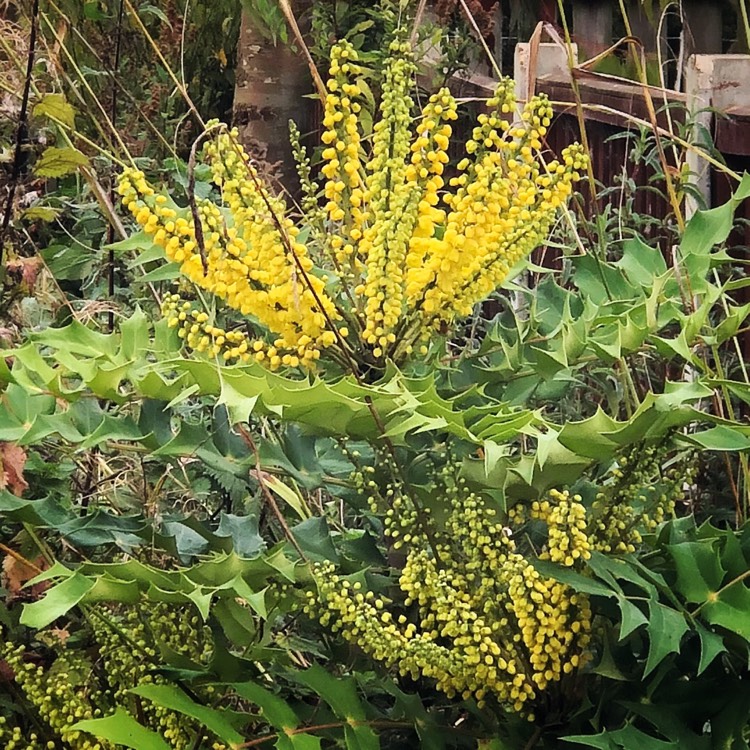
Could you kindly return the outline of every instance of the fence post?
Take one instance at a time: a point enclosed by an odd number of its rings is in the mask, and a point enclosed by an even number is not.
[[[713,117],[709,109],[712,105],[714,62],[714,55],[693,55],[689,58],[686,71],[685,86],[687,97],[687,107],[691,122],[691,141],[697,146],[701,141],[701,133],[710,133]],[[706,206],[711,206],[711,167],[693,151],[687,150],[686,161],[689,171],[691,184],[697,188]],[[689,192],[686,197],[685,210],[686,218],[690,218],[701,207],[698,200]]]
[[[591,58],[608,48],[612,42],[613,16],[613,6],[610,0],[573,0],[573,35],[585,58]]]
[[[516,99],[525,102],[528,92],[534,93],[536,87],[535,83],[538,78],[547,77],[565,81],[570,80],[568,50],[555,43],[538,43],[534,68],[532,71],[531,49],[532,45],[528,43],[520,43],[516,45],[514,60],[514,78],[516,86]],[[578,51],[577,44],[573,44],[573,58],[577,61]]]
[[[706,146],[711,134],[714,121],[714,110],[723,116],[750,111],[750,55],[725,54],[721,55],[693,55],[689,60],[686,73],[687,106],[693,125],[691,141],[698,146]],[[711,207],[711,167],[706,161],[692,151],[688,151],[686,160],[692,176],[692,184],[697,187],[707,207]],[[691,216],[701,206],[689,195],[686,199],[686,216]],[[707,134],[707,138],[702,137],[703,132]]]

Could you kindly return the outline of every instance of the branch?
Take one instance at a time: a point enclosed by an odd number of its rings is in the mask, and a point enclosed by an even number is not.
[[[14,201],[22,164],[22,147],[27,139],[28,123],[28,106],[31,87],[36,45],[39,8],[39,0],[34,0],[32,11],[26,72],[16,135],[13,163],[8,195],[0,231],[0,266],[2,265],[5,235],[11,219]]]

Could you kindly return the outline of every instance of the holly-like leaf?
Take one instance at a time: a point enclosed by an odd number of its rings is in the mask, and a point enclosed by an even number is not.
[[[715,540],[704,540],[697,542],[685,542],[667,547],[675,563],[677,574],[677,589],[687,602],[701,603],[708,600],[721,586],[725,574]]]
[[[701,608],[701,614],[707,622],[720,626],[743,637],[746,641],[750,641],[750,591],[741,580],[731,585],[727,586],[709,597],[708,602]]]
[[[72,730],[89,733],[97,738],[135,750],[169,750],[169,745],[156,733],[140,724],[122,708],[117,708],[114,714],[105,718],[80,721],[73,725]]]
[[[199,722],[221,740],[231,745],[239,743],[243,740],[243,735],[233,728],[224,712],[197,703],[190,698],[181,690],[171,685],[144,684],[132,689],[131,692],[154,703],[154,704],[191,717]]]
[[[64,615],[81,602],[88,592],[94,588],[95,581],[76,572],[57,585],[51,588],[43,598],[38,601],[25,605],[20,620],[21,624],[36,630],[42,629]]]
[[[288,703],[279,696],[267,689],[255,683],[246,682],[244,683],[236,683],[232,685],[237,694],[259,707],[263,718],[273,727],[282,731],[296,729],[299,725],[299,719]]]
[[[695,632],[699,635],[701,651],[700,659],[697,671],[697,675],[701,675],[720,653],[727,652],[723,640],[721,636],[709,630],[698,622],[694,626]]]
[[[619,640],[621,641],[641,626],[648,624],[648,619],[638,607],[623,596],[618,596],[618,604],[621,614]]]
[[[564,740],[578,744],[605,750],[679,750],[680,746],[678,742],[661,740],[645,733],[632,725],[616,730],[609,730],[597,735],[580,735],[564,737]]]
[[[649,648],[647,660],[644,672],[644,677],[651,673],[669,654],[679,652],[682,637],[689,629],[683,614],[651,599],[648,604],[649,610],[648,630],[649,638]]]

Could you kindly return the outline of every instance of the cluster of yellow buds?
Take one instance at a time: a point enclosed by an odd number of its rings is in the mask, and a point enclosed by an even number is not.
[[[610,473],[613,480],[599,492],[593,504],[588,532],[596,549],[609,553],[634,553],[641,543],[643,533],[654,531],[658,525],[674,515],[676,502],[683,497],[685,486],[692,483],[696,469],[687,462],[667,469],[662,468],[665,451],[665,444],[661,446],[651,445],[640,445],[618,457],[616,464]]]
[[[587,597],[539,573],[533,566],[533,553],[525,552],[511,529],[499,521],[495,511],[460,480],[443,488],[451,511],[440,528],[428,513],[429,534],[418,525],[424,522],[424,511],[418,515],[404,497],[396,497],[394,512],[386,515],[386,535],[408,552],[399,580],[401,596],[397,602],[361,589],[361,584],[338,575],[330,564],[313,566],[318,593],[307,592],[306,611],[384,664],[406,676],[431,678],[448,697],[475,698],[481,707],[490,699],[503,707],[523,713],[530,721],[545,704],[545,692],[583,666],[588,660],[592,616]],[[551,494],[544,513],[551,523],[547,558],[573,565],[581,564],[588,550],[580,536],[580,520],[575,501],[569,503],[567,494]]]
[[[93,737],[72,728],[78,721],[100,717],[103,713],[101,706],[106,706],[103,693],[93,685],[89,685],[87,678],[93,668],[80,651],[71,651],[60,656],[50,670],[45,670],[43,666],[25,658],[25,646],[0,641],[0,656],[13,672],[15,684],[34,708],[45,728],[72,750],[108,750],[114,747],[110,742],[96,741]],[[25,748],[26,744],[17,744],[16,748]],[[4,747],[15,747],[9,744]]]
[[[209,628],[187,608],[152,602],[150,608],[132,608],[123,615],[102,608],[91,620],[93,643],[98,653],[95,657],[101,670],[93,665],[89,649],[71,648],[51,633],[43,630],[36,635],[55,656],[51,664],[40,664],[23,646],[0,640],[0,659],[10,671],[15,686],[33,708],[43,734],[55,739],[43,744],[35,733],[19,737],[18,729],[10,727],[0,716],[0,746],[9,750],[50,750],[61,747],[71,750],[113,750],[118,745],[73,728],[80,721],[105,717],[121,706],[144,725],[156,731],[169,747],[182,750],[197,745],[196,736],[201,737],[204,731],[185,715],[150,701],[140,701],[132,693],[133,688],[146,684],[166,684],[168,680],[155,672],[159,649],[166,649],[193,663],[208,664],[213,654],[213,638]],[[212,686],[196,688],[203,698],[211,697],[216,689]],[[227,750],[225,745],[217,741],[211,745],[212,750]],[[107,676],[100,681],[99,674]]]
[[[219,190],[212,199],[193,200],[193,207],[180,207],[165,194],[158,194],[139,170],[125,169],[117,189],[136,220],[192,282],[247,318],[249,340],[205,333],[199,321],[178,319],[188,345],[229,362],[243,362],[253,356],[271,366],[314,366],[322,352],[351,369],[382,371],[388,359],[400,365],[416,348],[425,354],[429,337],[447,331],[504,281],[511,269],[544,240],[587,160],[580,146],[573,144],[546,165],[541,155],[553,112],[545,95],[535,96],[519,111],[511,79],[501,80],[469,139],[456,176],[445,183],[453,121],[458,118],[456,101],[446,88],[431,96],[415,119],[413,96],[415,67],[408,41],[396,34],[385,63],[380,104],[370,136],[369,90],[356,50],[345,40],[333,45],[324,105],[321,203],[316,205],[309,165],[296,133],[292,137],[304,185],[302,222],[293,222],[283,198],[272,194],[238,142],[238,133],[214,122],[208,125],[202,155]]]
[[[225,360],[241,359],[250,349],[273,368],[283,364],[312,366],[322,350],[338,341],[332,327],[339,318],[336,307],[325,292],[326,277],[316,275],[305,245],[297,240],[299,230],[285,214],[283,201],[266,193],[236,140],[236,131],[222,132],[204,149],[212,167],[214,181],[221,187],[223,206],[207,200],[200,201],[196,211],[202,228],[198,231],[190,208],[178,206],[169,196],[157,193],[139,170],[126,169],[120,176],[118,190],[124,203],[142,227],[196,286],[209,292],[254,323],[255,335],[249,339],[223,336],[229,347],[218,346]],[[204,340],[204,349],[216,357],[215,342],[205,341],[206,332],[192,329],[208,321],[190,320],[190,328],[180,325],[189,344]],[[173,325],[185,323],[179,316],[187,310],[176,310],[171,294],[167,303]],[[342,326],[337,336],[345,337],[349,332]]]
[[[362,90],[357,82],[362,73],[357,52],[349,42],[343,41],[332,47],[323,123],[324,129],[321,139],[326,146],[322,154],[324,164],[321,171],[326,180],[324,189],[325,207],[328,216],[341,230],[333,234],[329,243],[340,271],[346,273],[348,263],[354,262],[354,246],[362,237],[364,197],[364,181],[362,137],[359,126]]]
[[[0,742],[5,750],[43,750],[54,750],[54,742],[51,748],[49,744],[42,743],[36,732],[27,733],[16,725],[11,725],[6,717],[0,715]]]
[[[533,501],[529,507],[520,505],[510,509],[508,518],[516,525],[523,524],[529,519],[540,521],[546,526],[547,542],[538,554],[541,560],[549,560],[567,567],[575,566],[576,561],[589,559],[594,545],[588,533],[589,523],[587,512],[580,495],[571,496],[569,492],[552,489],[542,501]]]

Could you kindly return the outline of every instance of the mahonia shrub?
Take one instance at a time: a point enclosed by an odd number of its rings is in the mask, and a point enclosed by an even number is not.
[[[206,127],[202,156],[218,189],[214,196],[179,206],[168,193],[157,191],[137,168],[123,170],[118,189],[125,207],[195,287],[209,292],[243,319],[222,325],[196,301],[171,293],[164,302],[163,310],[190,348],[229,363],[257,360],[275,369],[282,366],[314,368],[322,355],[351,372],[381,371],[389,360],[401,365],[414,351],[424,358],[435,335],[449,334],[454,325],[504,281],[513,267],[545,239],[587,158],[578,144],[571,145],[556,159],[545,163],[541,151],[553,112],[545,95],[535,96],[517,113],[513,80],[501,79],[466,144],[464,158],[450,167],[449,147],[458,104],[446,87],[430,96],[415,119],[414,66],[409,45],[397,33],[385,66],[379,112],[370,135],[365,132],[368,90],[354,47],[342,41],[332,48],[323,123],[322,188],[312,180],[312,167],[295,131],[292,138],[303,186],[302,215],[296,218],[283,196],[272,194],[238,142],[237,131],[213,121]]]
[[[36,637],[47,649],[47,657],[43,662],[29,654],[25,646],[0,639],[0,660],[12,672],[14,683],[30,707],[41,730],[38,734],[22,735],[20,729],[0,718],[0,739],[7,750],[39,750],[58,746],[51,737],[72,750],[113,750],[118,746],[74,728],[79,721],[105,717],[120,707],[139,717],[143,724],[157,731],[170,748],[196,747],[196,737],[203,737],[202,728],[186,716],[149,701],[140,701],[130,690],[145,685],[170,683],[153,668],[159,663],[159,649],[165,648],[194,663],[208,663],[213,652],[213,639],[196,614],[187,608],[150,602],[148,607],[138,606],[123,613],[104,607],[96,609],[90,619],[90,630],[76,633],[76,639],[85,639],[89,648],[68,644],[52,631],[40,631]],[[217,750],[225,750],[225,744],[209,740],[204,746]],[[210,698],[215,688],[209,686],[198,689],[204,699]]]
[[[380,493],[370,471],[361,471],[355,479],[372,512],[383,516],[385,536],[393,551],[406,550],[405,561],[398,571],[398,593],[385,596],[368,589],[361,577],[343,575],[330,562],[312,565],[316,589],[306,592],[305,611],[377,661],[405,676],[431,679],[448,697],[475,698],[479,705],[517,712],[531,721],[545,721],[549,715],[564,712],[568,697],[578,694],[581,670],[591,663],[598,648],[589,597],[550,575],[549,563],[579,575],[589,575],[586,563],[594,553],[633,552],[645,534],[672,513],[693,473],[687,455],[665,470],[669,445],[639,445],[621,455],[587,504],[579,494],[553,489],[537,501],[515,504],[503,515],[467,485],[456,466],[448,464],[435,486],[439,508],[448,508],[444,518],[395,485]]]
[[[403,494],[394,498],[385,514],[385,533],[395,549],[406,548],[406,559],[399,576],[400,601],[395,601],[362,589],[361,582],[337,574],[331,563],[314,565],[317,592],[307,592],[306,611],[380,662],[406,676],[431,678],[448,697],[476,698],[481,708],[489,701],[535,720],[535,708],[544,699],[547,688],[572,674],[588,660],[591,634],[591,612],[587,597],[536,571],[533,555],[526,554],[511,528],[502,522],[494,510],[459,479],[442,490],[450,512],[439,525],[424,507],[419,514]],[[540,556],[579,570],[590,553],[590,541],[585,532],[585,511],[578,498],[553,491],[544,506],[550,539]],[[421,519],[428,513],[428,534]],[[373,511],[379,502],[373,498]]]

